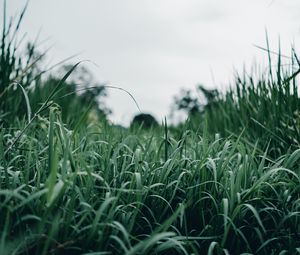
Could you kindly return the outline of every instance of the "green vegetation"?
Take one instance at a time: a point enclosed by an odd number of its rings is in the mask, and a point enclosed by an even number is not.
[[[135,115],[130,125],[132,129],[133,128],[139,128],[139,127],[147,129],[157,127],[158,125],[158,123],[156,119],[150,114],[145,113],[142,113]]]
[[[279,56],[275,76],[270,68],[268,73],[258,79],[252,76],[237,78],[236,87],[223,95],[219,94],[210,104],[179,126],[170,128],[166,123],[161,127],[146,129],[122,129],[109,124],[105,117],[105,110],[99,109],[94,100],[103,90],[84,95],[76,93],[76,86],[67,81],[81,64],[72,65],[61,79],[51,78],[43,80],[37,68],[40,58],[33,54],[17,55],[15,36],[20,21],[15,30],[4,24],[1,44],[0,69],[0,254],[172,254],[300,254],[300,154],[299,141],[300,123],[296,74],[300,72],[300,64],[295,53],[291,56],[292,70],[284,69]],[[92,95],[86,104],[86,95]]]

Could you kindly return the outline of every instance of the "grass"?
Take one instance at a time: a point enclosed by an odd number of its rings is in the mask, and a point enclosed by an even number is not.
[[[299,148],[300,134],[300,117],[299,112],[300,102],[297,81],[300,70],[300,62],[293,48],[291,57],[281,56],[280,42],[278,53],[271,52],[269,48],[263,49],[267,52],[269,59],[269,68],[258,75],[245,73],[242,76],[237,74],[234,89],[229,90],[224,96],[207,111],[207,116],[208,126],[211,132],[220,132],[224,135],[237,134],[243,132],[245,139],[249,141],[258,140],[259,146],[265,150],[269,147],[269,155],[275,158],[280,156],[288,150],[294,150]],[[271,56],[271,53],[276,54],[277,62],[274,69]],[[268,36],[266,35],[267,46],[269,47]],[[285,59],[285,63],[283,65],[283,59]]]
[[[35,132],[35,135],[23,135],[18,146],[25,149],[14,149],[6,159],[2,156],[1,195],[1,214],[5,216],[1,218],[2,232],[0,254],[69,254],[79,254],[100,251],[109,254],[198,254],[205,249],[213,254],[224,251],[234,254],[246,252],[255,254],[274,253],[280,250],[290,254],[300,246],[299,237],[299,165],[300,149],[285,155],[273,162],[264,155],[258,156],[257,150],[250,149],[239,141],[218,138],[210,140],[192,131],[186,131],[180,140],[169,137],[167,160],[165,157],[164,136],[163,132],[134,134],[120,131],[108,126],[91,126],[74,134],[64,126],[56,109],[51,108],[49,119],[41,119],[31,126],[27,133]],[[12,137],[1,134],[4,142]]]
[[[204,114],[175,127],[169,127],[166,121],[162,127],[145,130],[141,128],[121,129],[104,121],[89,118],[95,109],[85,104],[69,89],[67,80],[78,65],[73,66],[61,80],[51,80],[51,86],[45,86],[49,81],[26,78],[38,62],[34,59],[24,66],[18,64],[17,51],[11,51],[13,34],[8,38],[6,27],[2,32],[0,77],[0,254],[147,254],[300,254],[300,190],[299,101],[296,76],[299,72],[297,55],[292,56],[293,66],[289,72],[284,71],[279,57],[275,74],[271,67],[266,75],[255,80],[253,76],[237,78],[236,87],[219,98]],[[72,93],[72,103],[68,106],[62,95]],[[71,113],[72,107],[79,103],[85,108]],[[41,86],[31,90],[32,82]]]

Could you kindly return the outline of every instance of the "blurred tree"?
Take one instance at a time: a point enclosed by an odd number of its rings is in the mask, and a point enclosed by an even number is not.
[[[205,100],[204,104],[203,105],[204,110],[210,109],[219,99],[220,94],[218,90],[214,89],[207,89],[202,85],[198,85],[197,90],[199,92],[204,96]]]
[[[174,97],[174,103],[173,107],[174,111],[180,110],[179,111],[183,110],[185,112],[189,115],[193,115],[199,113],[201,110],[201,105],[198,98],[192,95],[192,91],[190,90],[183,89],[180,91],[180,95]]]
[[[158,122],[157,121],[151,114],[142,113],[135,115],[135,116],[132,121],[130,126],[133,127],[137,127],[142,126],[142,127],[147,129],[152,127],[156,127],[158,126]]]
[[[100,119],[105,119],[110,110],[104,104],[102,99],[106,96],[106,91],[104,86],[95,82],[91,73],[84,66],[80,65],[73,71],[71,75],[66,81],[61,83],[61,79],[73,66],[64,66],[60,69],[62,75],[49,75],[43,63],[46,53],[40,53],[36,48],[36,43],[28,43],[24,45],[22,42],[23,37],[19,40],[19,33],[21,24],[26,10],[27,4],[16,18],[6,19],[6,5],[4,1],[3,16],[3,24],[0,24],[1,33],[0,37],[0,125],[7,125],[17,116],[23,118],[27,115],[28,121],[31,116],[31,112],[35,112],[48,97],[59,82],[60,84],[59,93],[55,94],[54,102],[60,105],[65,121],[71,121],[76,122],[83,112],[87,116],[91,114],[95,115]]]
[[[196,89],[197,95],[190,90],[182,89],[179,94],[174,97],[174,101],[172,106],[171,115],[173,115],[175,111],[183,111],[189,116],[195,116],[200,114],[212,107],[213,104],[217,101],[219,97],[219,93],[217,90],[213,89],[207,89],[202,85],[198,85]]]
[[[104,105],[103,98],[107,96],[105,86],[97,83],[93,80],[92,75],[85,67],[76,68],[70,76],[68,80],[62,83],[58,92],[52,100],[61,107],[63,121],[69,124],[75,124],[78,120],[80,115],[88,111],[88,115],[89,119],[93,119],[94,121],[101,120],[107,121],[107,115],[111,113],[111,110]],[[40,81],[31,91],[29,95],[30,100],[32,104],[34,111],[39,107],[40,103],[44,102],[52,91],[60,81],[61,77],[57,79],[57,75],[51,75],[44,81]],[[73,67],[69,65],[61,68],[58,73],[64,74]]]

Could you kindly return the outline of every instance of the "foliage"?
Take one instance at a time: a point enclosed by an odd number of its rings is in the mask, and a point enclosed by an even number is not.
[[[145,113],[142,113],[135,115],[132,121],[130,126],[133,127],[139,127],[141,126],[143,128],[148,129],[152,127],[157,127],[158,125],[158,123],[156,119],[150,114]]]
[[[300,117],[299,112],[300,102],[298,94],[297,81],[297,76],[300,71],[300,63],[295,53],[290,59],[291,66],[288,70],[281,65],[281,55],[278,56],[277,68],[274,75],[272,68],[270,67],[268,75],[264,74],[258,77],[245,74],[242,76],[237,75],[235,85],[235,87],[225,93],[225,95],[221,98],[207,110],[205,118],[207,127],[211,133],[219,132],[225,137],[229,135],[233,135],[237,136],[243,132],[242,136],[246,143],[253,144],[258,141],[260,147],[265,151],[268,147],[269,155],[275,158],[280,156],[290,150],[298,149],[300,145]]]
[[[111,111],[102,103],[102,98],[106,96],[105,86],[92,82],[94,81],[84,80],[80,84],[73,80],[70,74],[70,81],[65,81],[60,84],[60,89],[52,100],[59,106],[62,113],[62,120],[69,125],[74,126],[78,120],[78,115],[82,114],[86,112],[86,116],[85,121],[87,125],[90,120],[96,121],[107,121],[106,117]],[[33,111],[37,110],[40,104],[46,100],[49,95],[60,81],[60,79],[53,76],[50,76],[45,80],[37,84],[33,89],[29,91],[28,97],[29,96]],[[72,74],[82,73],[82,69],[77,70],[75,69]],[[71,70],[72,66],[68,66],[65,70]]]
[[[2,30],[2,34],[0,56],[0,124],[7,127],[14,118],[16,116],[22,117],[26,116],[29,123],[32,113],[38,110],[42,104],[55,89],[59,85],[59,89],[51,99],[52,103],[55,103],[61,107],[63,121],[68,124],[75,124],[78,113],[86,112],[86,117],[83,121],[94,119],[94,121],[106,121],[106,117],[111,111],[103,103],[102,98],[106,96],[106,91],[105,86],[94,82],[90,72],[83,66],[76,65],[76,69],[72,69],[72,65],[66,65],[56,72],[64,74],[58,79],[58,75],[46,76],[47,70],[43,70],[42,66],[42,62],[45,57],[46,53],[39,53],[34,43],[27,43],[25,50],[22,49],[22,40],[18,41],[18,34],[27,6],[23,10],[15,23],[13,19],[8,25],[6,22],[6,9],[4,0],[4,22]],[[61,77],[70,71],[69,81],[65,80],[61,81]],[[57,66],[55,65],[49,68],[50,70]]]
[[[190,90],[182,89],[178,95],[174,97],[174,103],[173,101],[172,112],[184,110],[188,115],[188,116],[193,117],[198,116],[206,110],[210,108],[218,99],[219,95],[218,91],[214,89],[208,89],[206,88],[202,85],[197,85],[196,90],[197,96],[194,96],[192,91]],[[202,95],[202,100],[201,98]]]
[[[38,57],[35,53],[35,48],[34,44],[27,44],[25,57],[20,54],[21,41],[19,41],[17,35],[26,10],[26,5],[15,22],[11,21],[8,25],[6,19],[6,11],[5,2],[4,0],[3,17],[3,23],[0,56],[0,123],[2,122],[4,117],[9,121],[11,116],[20,115],[24,115],[22,110],[28,108],[26,105],[27,97],[27,92],[26,92],[34,80],[37,72],[37,64],[44,57],[41,53]]]
[[[224,137],[233,136],[237,137],[241,135],[242,139],[252,147],[258,142],[260,147],[263,151],[268,149],[268,155],[275,159],[290,150],[298,149],[300,145],[300,100],[298,94],[297,77],[300,72],[300,62],[295,51],[289,59],[289,70],[282,63],[282,57],[279,50],[277,61],[276,70],[273,69],[271,63],[270,49],[265,49],[269,55],[270,59],[270,66],[266,73],[257,75],[244,73],[243,75],[237,74],[235,78],[235,84],[223,95],[215,90],[208,90],[201,86],[196,89],[202,93],[206,99],[204,103],[200,103],[199,97],[193,97],[190,91],[186,91],[181,98],[177,97],[174,103],[178,110],[182,109],[189,113],[190,128],[197,130],[205,130],[211,134],[219,133]]]
[[[277,71],[276,82],[271,71],[269,77],[262,77],[257,84],[252,77],[237,80],[236,89],[228,92],[222,97],[216,93],[206,94],[208,101],[198,114],[178,127],[170,129],[165,121],[164,127],[147,130],[127,129],[111,126],[106,122],[94,121],[88,118],[96,98],[104,90],[88,90],[78,91],[76,79],[67,82],[80,63],[68,68],[61,80],[51,77],[45,81],[37,79],[31,89],[32,76],[37,78],[35,64],[16,65],[16,59],[24,60],[11,53],[4,31],[2,43],[0,82],[1,86],[0,177],[0,254],[158,254],[298,254],[300,250],[300,216],[299,212],[300,184],[300,151],[298,143],[299,125],[297,83],[296,76],[300,71],[292,69],[290,74]],[[18,78],[20,82],[19,89],[13,89],[13,82]],[[298,63],[298,58],[294,54],[293,59]],[[27,79],[29,73],[35,74]]]
[[[1,170],[1,205],[0,234],[2,238],[0,254],[22,253],[39,254],[75,254],[90,253],[99,251],[111,254],[218,254],[224,251],[230,254],[250,253],[257,254],[285,252],[292,255],[300,245],[299,231],[299,197],[300,193],[299,166],[300,150],[283,155],[277,161],[271,161],[265,154],[260,154],[259,148],[253,149],[239,140],[223,139],[217,136],[213,140],[186,128],[180,139],[175,139],[171,133],[163,136],[163,130],[158,130],[154,133],[122,131],[109,126],[90,125],[89,127],[80,126],[78,130],[69,130],[64,126],[58,109],[50,108],[50,118],[40,118],[33,123],[15,146],[5,156],[0,152]],[[15,134],[1,131],[1,138],[4,143],[3,151]],[[13,126],[22,129],[25,123],[19,122]]]

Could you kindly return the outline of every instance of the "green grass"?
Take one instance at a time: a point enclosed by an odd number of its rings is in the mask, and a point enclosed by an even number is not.
[[[163,126],[146,130],[141,128],[123,129],[111,125],[104,119],[91,118],[96,110],[94,105],[87,105],[67,80],[78,65],[73,66],[61,79],[43,80],[34,68],[38,60],[25,61],[13,50],[14,31],[8,36],[6,27],[2,34],[0,67],[0,254],[159,254],[300,254],[300,188],[299,101],[296,77],[300,64],[296,55],[292,56],[293,67],[287,73],[278,57],[277,70],[270,69],[267,74],[256,79],[252,76],[237,78],[236,87],[222,96],[204,113],[176,127],[168,127],[166,121]],[[28,63],[21,66],[17,60]]]
[[[261,74],[244,73],[243,75],[236,75],[234,87],[229,90],[214,103],[211,106],[206,112],[207,127],[211,133],[219,132],[224,136],[232,135],[237,136],[242,132],[244,141],[251,143],[258,141],[259,147],[265,150],[268,148],[268,153],[271,157],[275,158],[280,156],[287,151],[299,148],[300,143],[300,117],[299,113],[300,105],[300,100],[298,94],[297,80],[300,70],[300,62],[293,49],[292,55],[286,62],[287,66],[282,64],[282,57],[279,50],[278,56],[276,56],[277,61],[276,68],[272,67],[271,56],[270,50],[268,48],[264,50],[269,54],[270,60],[270,68]]]
[[[134,134],[103,125],[92,125],[86,128],[82,128],[75,134],[64,126],[56,109],[51,107],[49,119],[44,118],[34,122],[21,139],[17,148],[12,149],[6,157],[1,152],[1,216],[1,237],[0,254],[49,254],[79,254],[99,251],[111,254],[200,254],[209,250],[214,254],[222,254],[222,250],[235,254],[246,252],[256,254],[275,253],[286,250],[287,255],[293,253],[300,246],[299,237],[299,194],[300,190],[299,169],[300,149],[285,155],[273,161],[237,140],[218,138],[208,139],[192,131],[187,130],[179,141],[169,134],[167,159],[165,155],[165,137],[163,132]],[[1,133],[1,139],[5,142],[12,139],[12,135]]]

